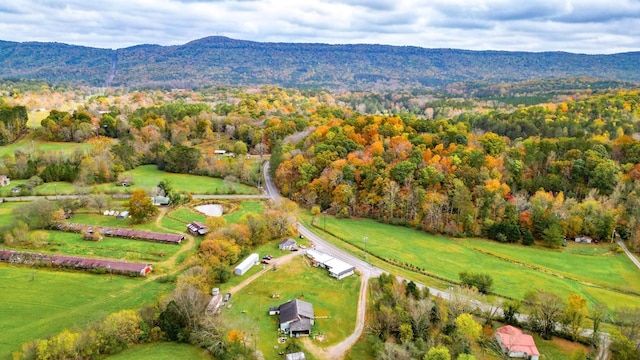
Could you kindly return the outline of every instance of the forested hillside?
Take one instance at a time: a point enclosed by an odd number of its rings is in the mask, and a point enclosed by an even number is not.
[[[54,43],[32,43],[0,42],[0,77],[35,79],[97,86],[158,87],[188,88],[215,84],[232,85],[274,85],[303,88],[358,89],[391,89],[440,86],[465,81],[499,82],[546,78],[589,77],[639,82],[640,78],[636,70],[640,67],[640,53],[628,53],[605,55],[588,55],[557,52],[536,53],[493,51],[474,51],[374,45],[342,45],[250,42],[220,37],[209,37],[178,46],[141,45],[117,50],[91,48]]]
[[[636,238],[640,228],[637,206],[640,144],[634,137],[638,130],[640,94],[636,92],[620,92],[615,94],[596,96],[549,105],[528,107],[509,112],[501,110],[466,112],[452,119],[427,120],[407,113],[391,116],[354,114],[334,117],[329,123],[319,124],[302,142],[285,144],[273,157],[275,180],[285,195],[303,204],[343,217],[371,217],[381,221],[414,226],[430,232],[454,235],[485,236],[504,242],[532,243],[536,238],[553,247],[560,245],[565,237],[588,235],[600,240],[610,240],[614,229],[624,238]]]

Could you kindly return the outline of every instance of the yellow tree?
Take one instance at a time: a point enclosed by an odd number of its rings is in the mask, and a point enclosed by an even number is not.
[[[564,320],[564,324],[571,335],[575,339],[578,335],[581,327],[588,313],[587,306],[587,300],[579,294],[570,294],[568,298],[568,302],[565,309]]]
[[[141,223],[147,220],[156,214],[157,214],[158,210],[153,204],[151,199],[144,190],[139,189],[133,191],[131,198],[127,205],[128,210],[131,216],[132,222],[137,223]]]

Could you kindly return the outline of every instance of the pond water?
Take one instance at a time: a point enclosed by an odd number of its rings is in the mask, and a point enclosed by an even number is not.
[[[209,204],[205,205],[202,205],[195,207],[196,210],[208,216],[219,217],[223,215],[223,209],[222,205],[216,204]]]

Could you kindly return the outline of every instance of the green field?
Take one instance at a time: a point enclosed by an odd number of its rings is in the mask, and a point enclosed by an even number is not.
[[[624,254],[601,255],[602,251],[596,251],[594,255],[583,255],[575,250],[563,252],[542,248],[504,244],[478,239],[466,239],[458,240],[432,235],[409,228],[382,224],[368,219],[338,219],[331,217],[320,217],[317,222],[319,227],[323,229],[326,220],[326,230],[357,246],[356,252],[360,255],[364,244],[363,237],[367,237],[367,252],[381,258],[389,259],[402,263],[407,263],[451,281],[459,281],[458,273],[463,270],[488,273],[493,277],[494,283],[492,290],[500,295],[521,298],[530,290],[543,289],[553,292],[565,299],[572,293],[580,294],[588,299],[590,303],[597,302],[606,303],[613,307],[622,306],[635,306],[640,300],[640,296],[623,293],[617,290],[640,293],[640,272],[632,266]],[[310,217],[305,215],[305,222],[310,223]]]
[[[170,212],[170,216],[184,223],[190,223],[194,221],[204,223],[208,217],[206,215],[188,207],[181,207]]]
[[[238,209],[230,213],[223,215],[227,222],[228,223],[236,223],[244,216],[248,214],[263,214],[265,207],[263,202],[257,201],[244,201],[239,203]]]
[[[104,184],[96,187],[103,192],[127,192],[139,188],[149,190],[158,185],[161,180],[165,179],[169,180],[173,189],[186,193],[199,194],[228,194],[232,193],[241,194],[259,194],[258,189],[237,183],[230,183],[218,178],[184,174],[169,173],[157,169],[156,165],[144,165],[127,172],[123,173],[123,177],[128,177],[133,181],[134,185],[129,187],[116,186],[115,184]]]
[[[170,291],[174,284],[164,284],[140,278],[131,278],[123,276],[109,276],[89,274],[84,272],[56,271],[23,267],[13,267],[0,263],[0,303],[4,305],[0,307],[0,360],[10,359],[12,351],[18,351],[23,343],[53,335],[65,329],[77,330],[114,312],[124,309],[135,309],[146,303],[152,303],[160,296]]]
[[[107,258],[137,262],[160,262],[173,255],[180,249],[181,245],[159,243],[147,241],[118,238],[105,237],[102,241],[96,242],[83,240],[81,234],[61,232],[59,231],[46,231],[48,238],[49,245],[36,249],[39,252],[52,252],[61,254],[77,256]]]
[[[202,360],[213,359],[204,350],[196,346],[186,344],[170,343],[162,342],[164,343],[157,343],[143,344],[134,347],[112,356],[106,358],[110,360],[173,360],[177,359],[186,360]]]
[[[76,194],[80,191],[84,193],[130,193],[137,188],[149,191],[156,187],[161,180],[168,179],[174,189],[181,192],[195,194],[259,194],[257,189],[243,184],[228,182],[218,178],[185,174],[168,173],[157,169],[156,165],[145,165],[127,172],[122,176],[129,176],[135,183],[130,187],[117,186],[115,182],[79,188],[70,183],[58,182],[46,183],[35,188],[30,195],[47,195]],[[27,180],[12,180],[10,185],[0,188],[0,196],[12,196],[11,188],[25,183]],[[0,152],[7,151],[4,147],[0,147]],[[76,144],[92,146],[90,144]]]
[[[38,140],[24,139],[14,143],[0,147],[0,157],[7,155],[14,155],[15,150],[20,150],[24,152],[31,152],[35,150],[45,152],[61,152],[67,154],[72,154],[76,149],[87,151],[94,146],[90,143],[81,143],[59,142],[51,142]]]
[[[296,298],[312,303],[316,316],[329,318],[318,318],[312,330],[313,334],[323,334],[326,339],[322,342],[315,342],[318,347],[326,347],[336,344],[352,333],[355,326],[360,279],[357,275],[340,280],[337,280],[329,276],[326,270],[309,266],[304,262],[302,257],[297,257],[289,263],[279,266],[276,271],[269,271],[231,298],[232,308],[223,308],[223,315],[227,317],[231,326],[244,332],[248,342],[263,352],[265,359],[276,359],[283,346],[277,342],[278,334],[277,316],[268,316],[268,308]],[[280,298],[272,298],[272,294],[279,294]]]

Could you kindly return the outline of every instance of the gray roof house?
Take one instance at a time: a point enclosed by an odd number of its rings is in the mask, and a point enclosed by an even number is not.
[[[288,238],[284,240],[279,244],[279,249],[282,250],[289,250],[296,249],[297,247],[297,245],[296,240],[295,240],[291,238]]]
[[[297,300],[291,300],[279,306],[279,327],[281,331],[291,336],[310,335],[311,327],[313,326],[315,317],[312,304],[307,302],[295,299]]]

